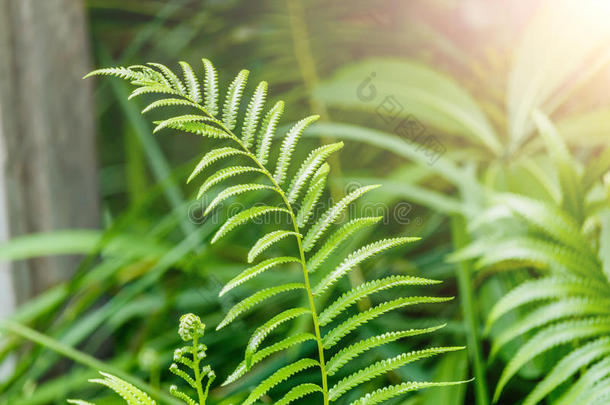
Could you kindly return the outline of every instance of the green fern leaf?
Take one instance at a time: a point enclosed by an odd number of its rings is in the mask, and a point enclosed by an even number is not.
[[[537,356],[555,347],[574,341],[601,336],[610,333],[610,317],[601,317],[570,321],[566,321],[547,327],[539,332],[522,346],[509,362],[503,371],[494,394],[494,400],[497,401],[503,389],[507,383],[523,365]]]
[[[324,310],[319,316],[319,321],[321,326],[325,326],[329,323],[344,310],[361,299],[374,293],[384,290],[405,285],[431,285],[440,283],[440,281],[433,280],[410,276],[404,276],[397,275],[366,282],[350,290],[342,295],[328,306]]]
[[[610,376],[610,358],[606,357],[586,370],[576,382],[570,386],[568,390],[553,404],[556,405],[565,405],[582,404],[581,397],[591,391],[591,388]]]
[[[538,301],[564,297],[593,296],[600,294],[608,294],[609,292],[603,285],[594,280],[590,279],[589,280],[571,276],[551,276],[529,281],[521,284],[502,297],[493,307],[487,319],[486,333],[488,333],[492,325],[501,317],[512,310],[524,305]]]
[[[128,100],[131,100],[139,96],[146,94],[160,94],[177,95],[181,95],[180,93],[174,90],[169,87],[163,85],[153,84],[155,85],[150,85],[139,87],[132,91],[128,97]]]
[[[300,333],[284,339],[272,345],[259,350],[252,356],[251,365],[252,366],[273,354],[278,352],[308,341],[315,341],[316,337],[310,333]],[[248,370],[244,359],[222,385],[223,386],[230,384],[243,376]]]
[[[259,121],[260,115],[264,105],[267,91],[267,82],[264,81],[260,82],[255,90],[250,102],[247,108],[242,133],[242,141],[246,147],[250,148],[254,139]]]
[[[383,314],[392,310],[412,305],[427,303],[436,303],[450,301],[451,297],[446,298],[442,297],[404,297],[382,303],[367,310],[351,317],[327,333],[323,338],[324,348],[329,349],[334,346],[337,342],[358,327]]]
[[[202,135],[211,138],[221,139],[225,139],[232,138],[232,136],[224,131],[214,126],[199,122],[184,122],[182,123],[171,123],[167,125],[167,129],[168,128],[174,129],[198,135]]]
[[[105,378],[101,379],[92,379],[90,382],[101,384],[113,390],[125,400],[128,405],[154,405],[157,403],[146,394],[131,384],[119,378],[107,373],[101,372],[99,373]]]
[[[189,182],[200,173],[207,167],[211,165],[217,161],[224,158],[237,155],[246,155],[246,152],[230,147],[224,147],[222,148],[215,149],[207,153],[204,156],[197,165],[189,177],[187,183]]]
[[[196,198],[198,199],[202,197],[211,187],[227,179],[241,174],[254,172],[263,173],[261,169],[256,168],[247,166],[231,166],[233,167],[224,168],[209,176],[199,190]],[[189,181],[193,179],[190,177]]]
[[[276,257],[263,261],[252,267],[248,268],[228,282],[222,289],[218,295],[221,296],[238,286],[271,268],[282,264],[291,263],[300,263],[300,259],[293,257]]]
[[[188,96],[184,85],[181,81],[169,68],[162,64],[156,63],[147,63],[151,66],[158,68],[162,73],[164,77],[168,80],[171,85],[172,89],[176,91],[179,94],[183,96]]]
[[[453,351],[463,350],[463,347],[437,347],[405,353],[392,358],[379,361],[342,379],[329,390],[329,399],[334,402],[351,389],[378,376],[401,367],[409,363],[436,355]]]
[[[239,316],[265,300],[283,292],[299,289],[304,289],[305,285],[301,283],[291,283],[273,287],[267,288],[257,292],[233,306],[227,313],[224,318],[215,329],[218,330],[229,324]]]
[[[599,280],[603,279],[603,275],[600,270],[599,264],[585,255],[566,247],[562,247],[558,244],[531,237],[512,237],[512,238],[492,243],[493,249],[488,245],[485,252],[476,264],[477,268],[482,268],[489,267],[506,262],[522,262],[529,265],[543,269],[549,269],[561,274],[574,274],[588,277],[595,275]]]
[[[592,254],[589,244],[585,238],[583,238],[578,226],[572,218],[563,211],[555,206],[522,196],[510,195],[503,195],[498,198],[498,202],[505,205],[518,215],[523,218],[534,227],[544,232],[556,240],[566,244],[581,252],[586,252]]]
[[[184,115],[170,118],[165,120],[159,121],[156,127],[154,128],[153,133],[160,131],[160,130],[168,127],[178,129],[178,125],[185,123],[200,122],[211,122],[213,121],[209,118],[201,115],[192,114],[188,115]],[[226,133],[224,136],[227,137]]]
[[[297,373],[309,368],[319,366],[318,362],[312,359],[302,359],[280,369],[258,385],[243,403],[243,405],[249,405],[253,404],[262,396],[275,386]]]
[[[198,80],[191,66],[187,62],[181,61],[179,63],[181,67],[183,72],[184,80],[189,98],[196,103],[201,103],[202,99],[199,85]]]
[[[604,299],[593,299],[588,297],[586,298],[566,298],[560,301],[551,303],[543,306],[527,314],[525,317],[503,329],[494,339],[490,354],[491,359],[508,343],[517,337],[554,321],[574,317],[580,317],[598,315],[610,315],[610,300]]]
[[[308,383],[304,383],[293,388],[281,399],[274,404],[277,405],[287,405],[303,397],[316,392],[323,392],[322,388],[316,384]]]
[[[216,233],[212,239],[211,243],[214,243],[234,229],[239,226],[242,225],[248,221],[264,215],[275,213],[275,214],[282,213],[290,213],[287,209],[279,207],[265,206],[257,206],[245,210],[233,216],[226,221]]]
[[[229,130],[233,130],[235,128],[236,120],[242,94],[250,71],[245,70],[241,70],[230,85],[227,92],[223,109],[222,121]]]
[[[315,295],[319,295],[325,291],[331,286],[344,276],[356,266],[369,258],[386,250],[400,245],[419,240],[420,238],[401,237],[399,238],[394,238],[377,241],[363,247],[352,253],[334,270],[322,279],[313,290]]]
[[[354,219],[345,224],[332,234],[318,251],[308,260],[307,265],[309,272],[313,272],[318,269],[331,254],[336,249],[346,240],[362,227],[373,225],[381,221],[383,217],[364,217]]]
[[[389,332],[360,341],[342,349],[333,356],[327,363],[327,371],[329,376],[333,376],[338,371],[346,364],[354,358],[369,350],[397,340],[409,337],[433,332],[446,326],[445,324],[434,327],[422,329],[412,329],[403,331]]]
[[[284,139],[282,143],[274,177],[277,183],[281,185],[285,179],[294,149],[304,130],[312,123],[319,119],[319,115],[315,115],[303,119],[297,122],[290,130]]]
[[[380,185],[370,185],[361,187],[351,192],[332,207],[311,227],[303,241],[303,245],[306,252],[311,250],[317,241],[324,233],[339,217],[350,204],[364,194],[375,189],[380,187]]]
[[[316,204],[323,192],[326,184],[326,180],[330,167],[327,163],[324,163],[316,172],[311,179],[309,188],[303,199],[302,207],[299,210],[296,220],[299,227],[304,227],[312,214]]]
[[[134,80],[149,80],[150,76],[142,72],[135,71],[129,68],[123,67],[112,67],[110,68],[104,68],[95,70],[89,73],[83,77],[85,79],[94,76],[113,76],[118,77],[123,79]]]
[[[443,387],[467,383],[469,381],[458,381],[456,382],[407,382],[382,388],[366,395],[351,403],[351,405],[372,405],[381,403],[387,400],[406,393],[432,387]]]
[[[272,331],[283,323],[303,315],[311,313],[310,309],[302,308],[293,308],[284,311],[274,317],[258,328],[256,330],[251,336],[246,349],[245,356],[246,367],[249,369],[252,364],[252,357],[262,342]]]
[[[151,103],[141,111],[142,114],[146,113],[154,109],[167,106],[179,106],[196,107],[198,105],[188,100],[183,99],[171,98],[166,98],[164,99],[157,100]]]
[[[535,405],[541,401],[556,388],[561,384],[594,361],[610,355],[610,337],[604,337],[584,345],[574,350],[559,361],[551,371],[536,386],[524,400],[523,405]]]
[[[343,142],[340,142],[322,146],[311,151],[296,173],[292,180],[287,193],[289,203],[294,203],[297,199],[301,190],[307,181],[331,154],[341,149],[343,146]]]
[[[268,112],[263,120],[258,137],[257,150],[256,152],[258,161],[263,165],[267,164],[269,152],[272,140],[274,136],[276,127],[283,112],[284,106],[283,101],[278,101],[269,112]]]
[[[218,82],[216,70],[212,64],[209,60],[204,58],[202,60],[204,67],[205,72],[204,87],[204,107],[212,116],[216,116],[218,113]]]
[[[267,234],[262,237],[255,243],[251,249],[248,254],[248,263],[252,263],[254,259],[271,246],[286,237],[291,236],[300,237],[300,234],[294,232],[282,230],[274,231]]]
[[[241,184],[229,187],[220,192],[210,203],[206,209],[203,215],[208,215],[212,210],[225,200],[231,197],[252,191],[267,190],[274,190],[276,189],[272,186],[257,184]]]

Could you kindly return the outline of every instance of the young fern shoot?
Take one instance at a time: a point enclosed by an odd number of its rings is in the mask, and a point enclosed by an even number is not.
[[[249,393],[242,404],[252,405],[265,395],[277,396],[273,403],[280,405],[287,404],[306,396],[324,405],[340,400],[345,403],[345,393],[371,380],[411,362],[443,353],[462,349],[462,347],[437,347],[404,353],[392,358],[381,360],[350,374],[345,367],[350,361],[379,346],[411,336],[432,332],[435,328],[393,331],[359,341],[354,339],[357,330],[385,313],[417,304],[444,302],[452,298],[422,296],[398,298],[380,303],[359,314],[354,308],[357,302],[378,292],[413,285],[431,285],[437,281],[405,275],[394,275],[366,282],[342,294],[330,305],[325,305],[326,300],[341,280],[360,264],[386,250],[412,242],[419,238],[400,237],[375,241],[351,253],[334,269],[326,271],[332,255],[357,231],[380,222],[380,217],[357,218],[341,225],[340,221],[350,205],[364,194],[376,189],[379,185],[363,186],[351,192],[318,217],[313,213],[324,191],[330,167],[326,162],[328,157],[342,148],[342,142],[321,146],[311,151],[299,165],[293,155],[303,131],[319,117],[311,116],[297,122],[288,132],[281,143],[277,159],[272,158],[271,150],[284,105],[280,100],[263,114],[268,83],[259,82],[248,102],[243,119],[238,119],[249,71],[242,70],[231,83],[221,105],[216,71],[210,61],[203,59],[204,78],[199,81],[188,63],[181,61],[184,81],[165,66],[156,64],[99,69],[89,75],[111,75],[127,80],[136,87],[129,98],[145,94],[154,94],[163,97],[144,108],[145,112],[167,106],[184,107],[185,113],[156,122],[155,132],[167,128],[216,139],[219,144],[204,155],[189,178],[189,183],[215,163],[239,158],[239,164],[230,164],[210,174],[201,186],[198,198],[227,181],[253,174],[258,176],[254,182],[240,181],[221,190],[207,207],[206,214],[229,199],[243,194],[263,192],[272,196],[269,202],[252,206],[228,218],[216,232],[211,241],[215,243],[245,223],[271,215],[285,219],[282,224],[256,241],[249,251],[247,259],[252,265],[229,281],[221,291],[222,296],[266,272],[297,265],[300,269],[292,283],[269,286],[238,302],[226,315],[216,329],[224,328],[242,315],[274,296],[290,294],[306,305],[283,308],[254,331],[245,350],[244,359],[222,385],[236,381],[263,360],[284,350],[313,342],[317,348],[315,357],[303,357],[276,370]],[[418,382],[412,381],[381,388],[354,400],[354,404],[376,404],[407,392],[433,386],[453,385],[461,382]],[[287,323],[302,317],[308,318],[311,332],[302,332],[287,336],[265,347],[265,340]],[[280,242],[292,240],[296,254],[292,256],[273,256],[257,260]],[[312,370],[318,370],[310,382],[283,384],[294,376]]]
[[[184,342],[192,342],[189,346],[178,349],[174,352],[174,362],[170,367],[170,371],[186,382],[197,394],[197,400],[193,399],[173,384],[170,388],[170,394],[177,398],[186,405],[206,405],[209,389],[215,378],[215,374],[209,365],[201,365],[201,361],[206,357],[206,346],[198,341],[204,336],[205,326],[201,321],[199,317],[193,314],[185,314],[180,319],[178,334]],[[154,405],[158,404],[150,396],[133,385],[111,374],[100,372],[103,378],[93,379],[90,382],[99,384],[111,389],[121,396],[128,405]],[[76,405],[96,405],[90,402],[72,399],[67,402]],[[191,370],[193,375],[181,369],[180,365]],[[204,389],[203,382],[206,377],[207,381]]]

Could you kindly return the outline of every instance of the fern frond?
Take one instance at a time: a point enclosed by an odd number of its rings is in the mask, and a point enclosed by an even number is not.
[[[416,391],[427,388],[434,387],[442,387],[463,384],[469,381],[457,381],[455,382],[407,382],[378,389],[371,393],[369,393],[350,404],[353,405],[373,405],[381,403],[387,400],[411,391]]]
[[[333,206],[310,228],[303,241],[304,250],[307,252],[311,250],[317,241],[324,233],[339,217],[350,204],[364,194],[375,189],[380,187],[380,185],[370,185],[361,187],[353,191],[343,198]]]
[[[244,210],[228,219],[220,228],[213,237],[211,243],[214,243],[237,227],[249,221],[268,214],[290,213],[286,208],[269,206],[256,206],[251,208]]]
[[[296,219],[298,227],[304,227],[313,213],[314,208],[323,192],[330,167],[327,163],[324,163],[316,172],[311,179],[309,187],[305,196],[304,196],[302,205],[297,215]]]
[[[251,147],[255,136],[259,121],[261,112],[265,103],[265,101],[267,90],[267,82],[261,81],[257,86],[247,108],[242,131],[242,140],[245,146],[249,148]]]
[[[93,379],[88,381],[103,385],[111,389],[119,395],[126,401],[128,405],[154,405],[157,403],[145,393],[129,383],[117,377],[107,373],[101,372],[99,373],[105,378],[99,379]]]
[[[522,196],[510,195],[504,195],[498,198],[499,202],[505,205],[518,215],[523,218],[534,227],[545,233],[556,240],[574,248],[579,251],[591,253],[589,244],[582,235],[578,226],[574,220],[562,210],[550,204],[546,204],[542,202]]]
[[[300,259],[293,257],[278,257],[274,258],[271,258],[261,262],[254,266],[248,268],[225,284],[219,294],[220,297],[234,288],[255,277],[271,268],[282,264],[293,263],[299,263]]]
[[[259,350],[252,356],[251,363],[251,367],[271,355],[278,352],[308,341],[315,341],[316,337],[312,334],[307,332],[294,335],[284,339],[272,345]],[[249,370],[244,359],[222,385],[223,386],[227,385],[235,381],[245,374]]]
[[[257,292],[236,304],[228,311],[224,318],[215,329],[218,330],[229,324],[244,312],[248,311],[256,305],[280,293],[305,288],[305,285],[301,283],[291,283],[273,287],[267,288]]]
[[[319,115],[315,115],[303,119],[299,121],[291,128],[281,144],[280,153],[278,160],[274,177],[277,183],[281,185],[285,179],[294,149],[304,130],[311,124],[319,119]]]
[[[397,275],[366,282],[346,292],[333,302],[320,313],[319,320],[321,326],[325,326],[329,323],[344,310],[358,301],[363,298],[380,291],[404,285],[431,285],[440,283],[440,281],[433,280],[410,276],[404,276]]]
[[[352,203],[364,194],[378,187],[374,185],[359,188],[335,203],[320,217],[314,210],[325,190],[330,166],[326,161],[330,155],[343,147],[342,142],[316,147],[297,165],[293,156],[299,140],[307,127],[317,120],[319,116],[311,116],[296,122],[286,134],[280,145],[272,145],[284,106],[280,100],[262,116],[267,94],[267,82],[259,83],[244,108],[242,99],[249,72],[243,69],[234,79],[225,94],[220,116],[218,80],[215,68],[209,60],[202,59],[204,71],[203,92],[195,72],[187,62],[180,62],[183,80],[161,64],[141,65],[97,71],[91,74],[119,76],[136,87],[130,97],[152,93],[162,98],[148,105],[143,112],[167,106],[181,107],[185,112],[181,115],[166,118],[156,123],[155,131],[167,128],[207,136],[231,144],[211,149],[197,164],[187,181],[191,181],[200,173],[225,158],[235,157],[247,162],[214,170],[206,177],[198,192],[197,199],[217,185],[222,187],[205,210],[205,216],[226,200],[251,191],[272,191],[260,194],[262,198],[269,196],[276,200],[263,205],[256,203],[225,220],[210,240],[212,244],[247,222],[271,215],[280,215],[280,220],[248,250],[248,262],[253,262],[282,240],[294,240],[295,257],[274,257],[252,265],[226,283],[220,292],[221,296],[272,268],[295,263],[301,267],[302,281],[278,285],[272,281],[276,277],[261,277],[273,283],[241,300],[229,310],[216,329],[221,329],[266,300],[286,292],[298,291],[303,293],[307,307],[289,306],[257,327],[251,335],[242,361],[222,385],[230,384],[243,376],[256,364],[291,347],[302,353],[310,340],[316,344],[318,360],[303,358],[274,372],[250,393],[244,404],[251,405],[275,387],[295,374],[312,367],[319,368],[321,383],[301,382],[287,387],[285,396],[274,403],[285,405],[317,392],[322,393],[322,403],[329,405],[329,377],[352,359],[369,350],[399,339],[437,330],[433,328],[384,333],[340,349],[326,366],[326,350],[352,331],[388,311],[420,303],[442,302],[451,298],[409,297],[390,300],[350,317],[322,337],[319,326],[328,324],[349,309],[359,300],[377,292],[399,286],[431,284],[435,281],[405,276],[392,276],[363,284],[343,294],[318,316],[317,307],[320,293],[328,289],[356,266],[382,251],[416,239],[412,238],[394,238],[371,243],[351,253],[312,290],[308,272],[318,270],[337,249],[359,229],[379,222],[381,218],[359,218],[343,224],[327,238],[325,233],[342,219],[343,214]],[[171,370],[197,391],[198,401],[173,386],[170,393],[188,405],[203,405],[215,375],[209,366],[200,367],[199,362],[205,355],[205,346],[197,341],[197,334],[192,334],[192,346],[177,350]],[[352,380],[342,380],[335,387],[331,399],[335,400],[346,390],[377,375],[417,359],[453,349],[449,348],[434,348],[427,351],[411,353],[373,364],[366,373],[351,376]],[[287,337],[278,336],[268,347],[261,347],[264,340],[306,315],[313,334],[306,331]],[[199,336],[203,336],[203,324],[193,314],[181,321],[181,334],[201,327]],[[258,178],[253,181],[220,184],[239,175],[256,173]],[[406,386],[395,386],[376,394],[376,398],[397,395]],[[305,256],[319,241],[321,245],[311,257]],[[272,153],[272,146],[279,147],[278,153]],[[242,120],[239,116],[242,108],[246,112]],[[203,378],[207,376],[207,386],[203,386]],[[295,206],[298,201],[300,205],[298,213]],[[239,126],[241,133],[233,132]],[[305,232],[310,221],[313,225]]]
[[[338,371],[346,364],[354,358],[367,351],[391,342],[404,338],[433,332],[446,326],[445,324],[439,326],[422,329],[412,329],[403,331],[389,332],[360,341],[342,349],[333,356],[327,363],[327,371],[330,376],[334,375]]]
[[[607,294],[610,292],[600,283],[595,280],[571,276],[551,276],[525,282],[516,287],[506,294],[493,306],[487,319],[486,333],[488,333],[492,325],[501,317],[512,310],[524,305],[535,302],[555,298],[567,297],[592,296]]]
[[[367,381],[412,362],[443,353],[465,349],[462,347],[436,347],[402,354],[392,358],[379,361],[342,379],[329,390],[329,399],[334,402],[349,390]]]
[[[574,317],[579,317],[601,315],[610,315],[610,300],[604,299],[594,299],[589,297],[585,298],[568,298],[548,304],[536,309],[520,320],[503,329],[501,333],[494,338],[493,344],[490,353],[490,357],[494,357],[505,345],[517,337],[554,321]]]
[[[246,166],[234,166],[222,169],[216,172],[207,178],[200,188],[197,195],[197,199],[201,198],[211,187],[225,180],[238,175],[246,173],[250,173],[254,172],[263,173],[260,169],[254,167]],[[189,181],[193,179],[190,177]]]
[[[252,364],[252,357],[261,343],[272,331],[283,323],[303,315],[311,313],[310,309],[302,308],[293,308],[284,311],[274,317],[258,328],[256,330],[251,336],[246,349],[245,358],[247,368],[250,368]]]
[[[189,182],[200,173],[207,167],[211,165],[217,161],[227,157],[238,155],[246,155],[246,152],[230,147],[224,147],[222,148],[215,149],[207,153],[204,156],[197,165],[189,177],[187,183]]]
[[[336,249],[346,240],[358,230],[364,227],[374,225],[383,219],[383,217],[365,217],[354,219],[341,226],[338,230],[333,233],[308,261],[307,265],[309,272],[313,272],[319,268],[319,267],[332,253]]]
[[[335,269],[326,276],[314,287],[313,291],[315,295],[319,295],[325,291],[331,286],[344,276],[356,266],[369,258],[393,247],[419,240],[421,238],[401,237],[377,241],[363,247],[352,253]]]
[[[334,346],[337,342],[358,327],[383,314],[390,311],[408,306],[425,303],[436,303],[450,301],[451,297],[404,297],[382,303],[351,317],[324,335],[323,340],[324,348],[329,349]]]
[[[588,343],[564,356],[536,387],[529,394],[524,401],[522,405],[534,405],[540,402],[558,386],[577,373],[584,367],[601,358],[607,357],[610,353],[610,337],[604,337]]]
[[[296,201],[303,187],[307,181],[331,154],[341,149],[343,146],[343,142],[341,142],[331,144],[322,146],[313,150],[304,161],[293,178],[287,192],[288,201],[292,204]]]
[[[282,398],[276,402],[276,405],[287,405],[303,397],[316,392],[322,392],[322,388],[316,384],[308,383],[304,383],[293,388]]]
[[[562,247],[554,243],[533,237],[512,237],[509,239],[498,241],[487,246],[485,252],[476,263],[477,268],[489,267],[506,262],[521,262],[542,269],[549,269],[560,274],[572,274],[589,277],[595,276],[599,279],[603,279],[603,275],[600,271],[599,264],[585,255],[566,247]]]
[[[507,383],[523,365],[537,356],[555,347],[578,340],[592,338],[610,333],[610,317],[596,317],[586,319],[566,321],[544,328],[533,337],[525,343],[511,359],[502,373],[494,394],[494,400],[497,401],[503,389]]]
[[[572,405],[576,403],[580,404],[582,396],[591,391],[591,387],[594,387],[596,384],[610,376],[610,357],[606,357],[586,370],[576,382],[570,386],[568,390],[556,400],[556,405]]]
[[[257,184],[241,184],[229,187],[220,192],[210,203],[206,208],[203,215],[207,215],[215,208],[221,203],[227,199],[237,195],[243,194],[247,192],[265,190],[274,190],[276,189],[272,186]]]
[[[88,78],[94,76],[113,76],[124,79],[133,80],[149,80],[150,76],[142,72],[135,71],[129,68],[123,67],[112,67],[110,68],[104,68],[95,70],[85,75],[83,78]]]
[[[262,396],[275,386],[297,373],[312,367],[316,367],[320,364],[312,359],[302,359],[280,369],[258,385],[243,403],[243,405],[249,405],[253,404]]]
[[[283,101],[278,101],[266,115],[263,121],[257,138],[258,140],[256,153],[258,161],[263,165],[267,164],[269,152],[277,124],[283,112],[284,106]]]
[[[289,236],[293,236],[300,237],[300,234],[295,232],[282,230],[274,231],[267,234],[262,237],[255,243],[251,249],[248,254],[248,263],[252,263],[254,259],[271,246],[281,240]]]
[[[222,121],[229,130],[233,130],[235,128],[236,120],[242,94],[246,84],[249,73],[246,69],[240,71],[233,81],[229,86],[226,96],[223,108]]]
[[[182,69],[184,78],[184,82],[186,85],[187,93],[190,99],[197,103],[201,103],[202,99],[198,80],[191,66],[187,62],[181,61],[179,63]]]
[[[204,58],[202,62],[204,66],[205,73],[204,84],[204,107],[212,116],[216,116],[218,113],[218,81],[216,71],[213,65],[209,60]]]

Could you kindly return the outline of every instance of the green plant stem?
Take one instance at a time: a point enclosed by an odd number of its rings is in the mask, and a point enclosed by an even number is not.
[[[0,321],[0,328],[10,333],[14,334],[43,346],[73,360],[78,363],[96,370],[106,372],[114,375],[144,390],[157,399],[172,405],[180,405],[181,403],[170,395],[151,386],[138,378],[134,377],[118,368],[107,364],[93,357],[75,349],[37,331],[19,323],[8,319]]]
[[[284,192],[273,176],[267,169],[239,138],[221,122],[217,121],[208,111],[193,100],[187,97],[184,97],[195,105],[210,118],[214,119],[216,124],[220,126],[244,151],[249,158],[260,168],[262,173],[270,180],[273,185],[273,189],[279,194],[288,211],[296,235],[297,245],[299,252],[301,265],[313,322],[315,336],[317,343],[324,401],[324,405],[329,405],[327,373],[326,369],[323,344],[321,336],[319,323],[313,295],[309,279],[304,250],[302,246],[302,239],[293,209]]]
[[[471,278],[472,266],[470,262],[459,262],[457,266],[456,274],[458,283],[458,288],[464,321],[468,346],[468,352],[474,367],[475,381],[475,396],[477,405],[489,405],[489,397],[487,389],[485,370],[485,365],[482,357],[482,353],[479,330],[479,319],[475,304]],[[451,228],[454,248],[457,250],[465,246],[469,241],[468,235],[466,229],[464,217],[460,215],[454,215],[451,220]]]
[[[197,350],[199,336],[195,335],[193,338],[193,347],[192,351],[193,355],[193,368],[195,376],[196,388],[198,395],[200,405],[204,405],[206,400],[202,387],[202,379],[200,371],[200,359],[198,355],[198,348]]]

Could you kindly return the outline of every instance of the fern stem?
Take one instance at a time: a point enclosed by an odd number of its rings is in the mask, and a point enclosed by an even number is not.
[[[241,140],[229,129],[221,122],[217,121],[215,123],[230,136],[244,151],[261,170],[261,171],[271,182],[275,190],[280,196],[288,211],[296,235],[297,245],[299,252],[301,265],[313,322],[315,337],[317,342],[320,368],[324,401],[324,405],[329,405],[328,382],[323,343],[320,331],[320,326],[308,274],[304,250],[302,246],[302,238],[292,206],[288,200],[284,191],[269,171]],[[211,118],[216,119],[208,111],[197,103],[185,96],[185,98],[197,105],[199,109]]]
[[[475,381],[475,396],[477,405],[489,405],[489,397],[487,389],[485,370],[485,365],[483,359],[480,339],[478,314],[476,310],[473,292],[471,282],[471,264],[466,262],[458,263],[457,275],[458,287],[468,343],[468,351],[474,367]],[[465,220],[462,216],[456,215],[452,217],[451,226],[454,247],[457,251],[468,243],[468,237],[465,225]]]
[[[204,405],[206,400],[202,387],[202,379],[200,371],[200,362],[201,360],[198,355],[198,338],[199,338],[196,334],[193,338],[192,353],[193,351],[193,368],[195,376],[196,388],[198,395],[199,401],[199,405]]]

